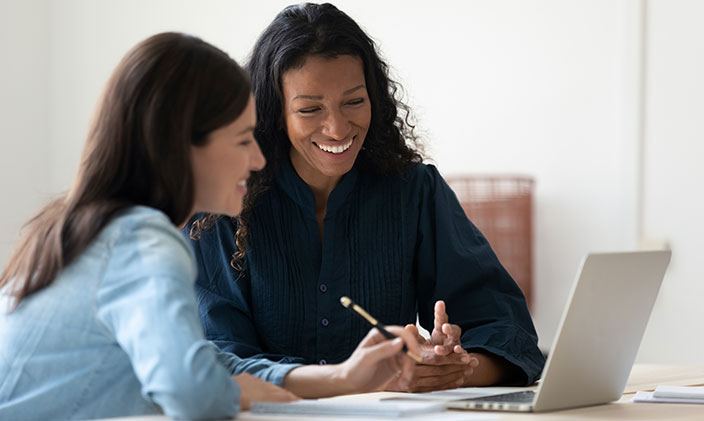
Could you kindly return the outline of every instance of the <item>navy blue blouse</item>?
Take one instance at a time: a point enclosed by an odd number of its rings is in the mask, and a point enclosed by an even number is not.
[[[255,210],[250,218],[250,233],[245,272],[241,274],[231,267],[230,260],[235,249],[235,221],[222,217],[193,244],[199,267],[196,291],[206,336],[224,350],[243,357],[260,356],[283,362],[336,363],[346,360],[370,328],[364,321],[340,305],[339,298],[347,295],[383,323],[401,325],[415,322],[417,313],[422,327],[432,331],[435,301],[445,300],[450,322],[462,327],[461,345],[467,350],[484,350],[504,358],[521,369],[526,375],[520,381],[528,385],[539,378],[545,360],[537,346],[537,336],[522,293],[495,255],[485,238],[466,216],[452,191],[433,165],[414,164],[404,176],[380,177],[365,174],[354,168],[342,178],[328,198],[322,243],[315,215],[315,200],[311,190],[289,163],[284,165],[276,183],[258,198]]]

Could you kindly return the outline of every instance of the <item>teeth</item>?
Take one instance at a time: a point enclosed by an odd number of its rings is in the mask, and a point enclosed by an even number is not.
[[[326,146],[327,145],[315,144],[322,150],[330,153],[337,154],[341,153],[347,150],[352,145],[354,138],[348,142],[342,145]]]
[[[247,180],[241,180],[241,181],[237,183],[237,185],[242,187],[246,187],[246,184]]]

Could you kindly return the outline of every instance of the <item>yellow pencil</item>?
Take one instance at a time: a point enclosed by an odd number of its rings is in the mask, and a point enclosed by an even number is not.
[[[365,310],[350,299],[350,298],[344,296],[340,298],[341,305],[353,311],[368,322],[371,325],[376,328],[388,339],[395,339],[397,336],[386,330],[385,326],[373,317]],[[404,343],[402,350],[411,358],[420,363],[422,362],[422,358],[419,356],[411,352]]]

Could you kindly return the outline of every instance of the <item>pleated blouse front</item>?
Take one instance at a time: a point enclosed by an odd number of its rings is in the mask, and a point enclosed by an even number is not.
[[[287,162],[277,179],[277,183],[259,197],[250,220],[245,272],[238,272],[229,265],[234,250],[235,222],[224,217],[193,243],[199,266],[199,277],[196,290],[206,335],[224,350],[243,356],[262,356],[283,362],[336,363],[347,358],[370,328],[366,323],[339,303],[340,296],[348,296],[367,310],[382,323],[402,325],[415,322],[417,313],[423,326],[432,330],[434,301],[441,299],[446,301],[450,322],[458,324],[463,328],[462,344],[467,349],[482,349],[504,357],[525,371],[525,382],[533,381],[539,375],[545,361],[537,347],[537,338],[523,295],[499,262],[485,239],[466,217],[454,194],[433,166],[415,163],[403,176],[378,177],[363,173],[354,168],[342,178],[328,199],[322,241],[315,215],[315,201],[311,190]]]

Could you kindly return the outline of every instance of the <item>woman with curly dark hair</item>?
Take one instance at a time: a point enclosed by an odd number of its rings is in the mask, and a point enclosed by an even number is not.
[[[530,384],[538,378],[545,360],[537,347],[537,336],[522,293],[498,260],[486,240],[465,215],[456,198],[434,166],[423,164],[419,143],[408,120],[408,108],[398,98],[399,86],[389,78],[387,65],[378,55],[375,44],[351,18],[330,4],[305,4],[286,7],[258,38],[248,65],[253,81],[258,117],[255,133],[269,165],[249,178],[245,208],[238,219],[203,216],[185,229],[194,240],[200,271],[196,289],[206,335],[223,349],[244,356],[262,356],[282,362],[332,363],[346,359],[369,328],[339,306],[339,296],[348,295],[384,323],[404,324],[415,333],[416,318],[433,332],[423,347],[424,362],[416,366],[412,383],[407,387],[391,382],[386,389],[424,390],[503,383]]]

